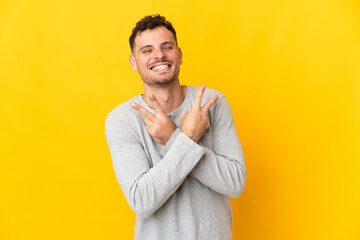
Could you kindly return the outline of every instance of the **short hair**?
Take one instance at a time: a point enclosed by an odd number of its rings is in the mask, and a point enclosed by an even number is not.
[[[135,45],[135,40],[136,36],[140,34],[144,31],[149,29],[151,30],[162,26],[172,32],[175,39],[176,44],[177,46],[177,41],[176,32],[172,24],[168,21],[167,21],[165,17],[158,14],[154,15],[150,15],[146,16],[136,23],[136,26],[133,28],[131,36],[129,38],[130,47],[132,52],[133,52]]]

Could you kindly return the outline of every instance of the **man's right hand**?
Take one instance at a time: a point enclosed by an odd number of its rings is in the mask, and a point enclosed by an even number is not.
[[[175,124],[167,115],[165,111],[164,111],[154,95],[151,95],[150,98],[156,112],[155,114],[150,113],[150,112],[136,103],[132,103],[132,107],[138,111],[145,116],[146,129],[155,141],[163,145],[165,145],[177,128]]]
[[[202,107],[201,106],[202,97],[205,90],[205,85],[202,85],[199,90],[195,98],[195,101],[192,109],[181,117],[181,131],[189,137],[195,142],[197,142],[203,137],[210,125],[209,120],[207,116],[207,112],[214,103],[219,99],[218,94],[211,99]]]

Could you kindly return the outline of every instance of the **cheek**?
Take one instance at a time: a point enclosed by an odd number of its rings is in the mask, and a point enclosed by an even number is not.
[[[150,62],[150,58],[146,58],[148,59],[143,59],[143,62],[142,60],[141,64],[143,68],[148,68],[149,62]]]
[[[138,65],[137,64],[138,68],[145,69],[147,68],[147,63],[142,61],[137,63],[139,64]]]

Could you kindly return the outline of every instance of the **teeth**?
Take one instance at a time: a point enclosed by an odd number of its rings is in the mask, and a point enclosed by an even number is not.
[[[161,70],[169,68],[169,66],[167,65],[159,65],[152,68],[153,71]]]

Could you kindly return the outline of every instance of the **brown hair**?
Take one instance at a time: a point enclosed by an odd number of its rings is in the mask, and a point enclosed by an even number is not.
[[[154,29],[162,26],[172,32],[175,39],[176,45],[177,45],[176,31],[175,30],[172,24],[168,21],[167,21],[165,17],[158,14],[154,15],[150,15],[146,16],[136,23],[136,26],[133,28],[131,36],[129,38],[130,47],[132,52],[133,52],[135,45],[135,39],[137,35],[146,30],[151,29],[149,30]]]

